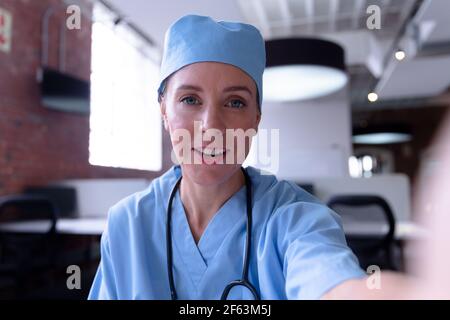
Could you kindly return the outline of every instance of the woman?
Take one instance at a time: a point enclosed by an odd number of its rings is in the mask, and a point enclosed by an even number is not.
[[[107,229],[103,235],[101,245],[102,259],[89,295],[90,299],[251,299],[313,299],[320,298],[338,285],[363,280],[365,273],[361,270],[355,257],[346,245],[345,238],[337,215],[293,183],[277,180],[274,176],[266,175],[251,167],[242,170],[235,138],[225,137],[225,130],[257,130],[261,115],[262,89],[262,76],[265,65],[264,41],[256,28],[248,24],[229,22],[217,22],[208,17],[188,15],[175,22],[166,33],[159,91],[159,101],[165,128],[170,133],[173,147],[182,166],[175,166],[159,178],[154,180],[148,188],[121,201],[110,209]],[[196,126],[200,127],[202,133],[213,132],[222,134],[226,145],[211,147],[210,143],[194,141]],[[190,140],[180,141],[180,131],[189,133]],[[247,155],[249,147],[248,141],[241,150]],[[235,280],[239,286],[227,286]]]

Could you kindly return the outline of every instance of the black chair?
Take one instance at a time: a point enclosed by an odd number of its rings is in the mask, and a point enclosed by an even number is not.
[[[392,253],[395,243],[395,218],[389,205],[383,198],[373,195],[339,195],[332,197],[326,204],[342,217],[344,228],[344,232],[346,223],[356,222],[366,224],[373,224],[380,227],[380,231],[383,230],[382,226],[387,227],[385,232],[371,234],[351,235],[346,235],[348,244],[358,258],[362,268],[366,269],[371,265],[378,265],[381,269],[398,270],[398,266],[394,263]],[[377,212],[381,212],[381,214],[376,215],[374,210],[368,210],[374,206],[378,208]],[[347,208],[347,210],[343,209],[338,208]]]
[[[77,218],[76,189],[72,187],[55,185],[56,186],[28,186],[23,190],[23,194],[28,194],[41,196],[47,198],[53,202],[58,211],[58,218]]]
[[[58,250],[55,249],[57,243],[56,238],[56,226],[58,214],[58,210],[52,201],[45,197],[34,195],[13,195],[11,196],[0,197],[0,277],[3,280],[10,280],[12,286],[15,293],[15,298],[20,298],[25,297],[30,284],[34,284],[41,276],[52,269],[56,262]],[[50,281],[53,277],[49,276]]]

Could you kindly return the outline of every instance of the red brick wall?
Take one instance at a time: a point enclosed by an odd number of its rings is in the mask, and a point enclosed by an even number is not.
[[[20,192],[24,186],[44,184],[53,180],[73,178],[105,178],[135,177],[154,178],[162,173],[94,166],[88,164],[89,117],[46,109],[40,103],[40,93],[36,78],[36,71],[40,65],[41,23],[42,15],[48,6],[60,2],[59,0],[0,0],[0,6],[12,13],[13,19],[11,52],[7,53],[0,52],[0,195]],[[66,30],[66,71],[84,79],[89,79],[90,71],[91,29],[89,21],[83,18],[80,30]],[[65,17],[65,8],[61,7],[50,21],[50,39],[49,64],[55,68],[58,64],[58,31],[61,19]],[[164,172],[170,165],[170,142],[166,133],[163,142],[164,156]]]

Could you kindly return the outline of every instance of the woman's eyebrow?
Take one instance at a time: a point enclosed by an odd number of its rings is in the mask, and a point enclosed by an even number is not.
[[[253,95],[250,89],[246,86],[231,86],[224,89],[224,92],[240,91],[244,91],[248,93],[250,96],[254,96]],[[182,85],[177,88],[176,91],[183,90],[192,90],[196,91],[203,92],[203,89],[201,87],[193,85],[185,84],[186,85]]]
[[[182,85],[177,88],[176,91],[181,90],[191,90],[198,91],[202,92],[203,90],[202,88],[194,85],[185,84],[187,85]]]
[[[224,92],[239,91],[244,91],[248,92],[250,96],[254,96],[253,95],[250,89],[246,86],[232,86],[224,89]]]

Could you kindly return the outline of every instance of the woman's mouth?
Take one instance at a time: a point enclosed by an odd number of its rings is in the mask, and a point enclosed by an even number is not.
[[[192,148],[193,151],[196,156],[194,158],[194,163],[210,165],[217,164],[224,164],[225,155],[227,152],[227,150],[222,148]]]
[[[219,157],[223,156],[226,152],[226,149],[212,148],[205,148],[201,149],[193,148],[191,149],[193,150],[199,154],[201,154],[202,156],[213,157],[211,158]]]

